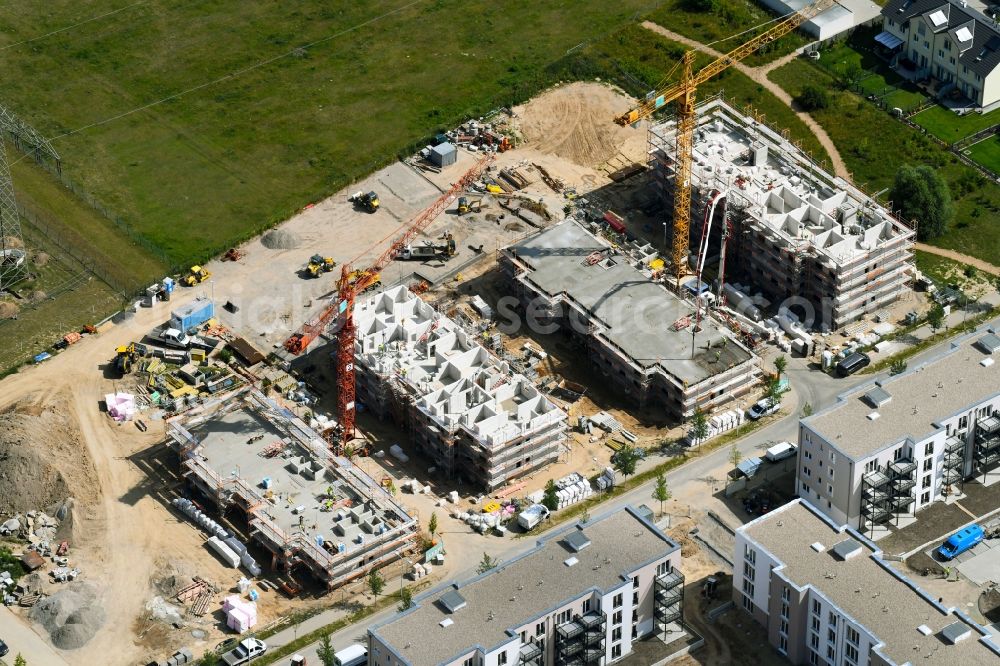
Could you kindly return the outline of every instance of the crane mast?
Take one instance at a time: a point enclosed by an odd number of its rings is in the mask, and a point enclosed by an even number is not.
[[[697,87],[764,46],[791,32],[807,21],[837,4],[837,0],[818,0],[779,22],[771,28],[726,53],[696,72],[692,71],[696,52],[687,50],[682,59],[679,80],[648,95],[644,101],[630,111],[615,118],[615,122],[621,126],[632,125],[651,116],[656,110],[672,102],[676,102],[676,131],[675,142],[676,160],[674,185],[673,236],[671,247],[671,258],[678,288],[685,272],[690,241],[691,184],[693,138],[696,121],[695,112],[695,98]]]

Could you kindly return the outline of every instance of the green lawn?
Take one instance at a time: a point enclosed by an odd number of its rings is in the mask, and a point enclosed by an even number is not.
[[[171,3],[154,0],[4,52],[4,102],[50,138],[108,118],[293,51],[299,45],[322,42],[232,78],[125,117],[54,141],[69,174],[180,264],[217,253],[396,158],[398,152],[420,146],[428,135],[500,105],[521,101],[553,81],[553,66],[571,49],[608,34],[651,6],[648,0],[627,0],[613,3],[572,0],[490,2],[446,0],[409,5],[387,0],[364,2],[305,0],[289,4],[274,0]],[[96,0],[83,5],[69,0],[53,0],[0,8],[0,48],[123,6],[116,0]]]
[[[735,48],[758,32],[741,34],[776,17],[753,0],[717,0],[711,4],[712,9],[708,11],[699,10],[698,3],[687,0],[669,0],[658,9],[650,13],[649,19],[673,31],[705,44],[712,44],[714,48],[724,53]],[[797,31],[785,36],[745,59],[745,63],[751,66],[761,65],[783,56],[812,41],[809,36]]]
[[[985,114],[972,113],[961,116],[943,107],[935,105],[915,115],[912,120],[936,136],[949,143],[953,143],[979,131],[1000,123],[1000,112],[996,111]]]
[[[982,140],[966,149],[969,157],[979,163],[996,173],[1000,174],[1000,138],[994,135]]]
[[[953,249],[1000,266],[1000,225],[995,224],[1000,208],[1000,187],[960,162],[957,157],[926,136],[895,120],[885,112],[853,93],[840,90],[832,74],[824,68],[800,58],[771,73],[771,78],[794,96],[808,83],[823,85],[829,89],[831,104],[828,108],[812,112],[813,117],[824,127],[837,147],[853,175],[854,181],[870,192],[880,191],[891,186],[896,170],[904,164],[927,164],[938,170],[948,182],[956,205],[956,215],[947,234],[931,242],[936,245]]]
[[[990,281],[990,276],[966,264],[943,257],[918,250],[914,253],[916,267],[926,276],[934,280],[937,285],[942,286],[956,283],[963,290],[973,289],[982,286],[987,286]]]

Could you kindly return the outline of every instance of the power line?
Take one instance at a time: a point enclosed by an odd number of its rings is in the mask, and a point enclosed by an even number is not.
[[[706,46],[710,46],[731,40],[776,22],[784,20],[797,13],[793,11],[786,14],[778,16],[770,20],[747,29],[743,31],[714,41],[704,45]]]
[[[2,51],[22,45],[39,41],[97,20],[126,11],[140,5],[144,4],[149,0],[140,0],[130,5],[98,15],[68,26],[63,27],[33,38],[24,40],[0,47],[0,51]]]
[[[318,45],[335,39],[349,33],[372,24],[423,2],[425,0],[412,0],[406,4],[360,23],[325,37],[297,47],[291,50],[229,73],[215,79],[199,84],[157,100],[104,119],[77,128],[51,138],[50,142],[73,135],[95,127],[102,126],[197,91],[233,79],[260,68]]]

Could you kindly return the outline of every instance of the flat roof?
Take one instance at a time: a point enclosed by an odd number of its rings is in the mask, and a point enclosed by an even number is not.
[[[603,326],[602,336],[644,370],[655,366],[683,382],[696,383],[725,371],[754,357],[752,353],[737,342],[728,330],[707,318],[702,319],[702,331],[695,333],[692,345],[692,326],[676,331],[671,326],[681,318],[693,314],[694,306],[678,297],[631,264],[629,257],[611,250],[610,244],[592,234],[572,219],[567,219],[506,249],[533,270],[525,278],[551,298],[563,293]],[[598,251],[611,252],[605,260],[589,266],[585,259]]]
[[[676,550],[680,547],[629,506],[582,525],[577,525],[539,541],[533,550],[479,577],[429,592],[418,598],[414,608],[379,626],[372,627],[369,632],[396,651],[398,656],[414,666],[428,666],[452,660],[479,646],[488,651],[513,639],[510,632],[570,600],[578,599],[591,589],[606,591],[628,582],[631,572]],[[582,529],[592,544],[579,554],[567,546],[565,537]],[[467,604],[453,613],[448,612],[441,602],[457,590]],[[575,557],[578,561],[570,568],[565,561]],[[442,626],[444,619],[451,619],[453,624]]]
[[[806,502],[796,500],[738,529],[749,539],[765,550],[780,563],[775,569],[797,587],[810,586],[883,643],[875,651],[898,664],[978,664],[995,663],[1000,655],[1000,650],[995,643],[988,642],[986,630],[959,615],[957,611],[939,605],[911,581],[882,562],[880,553],[867,539],[846,528],[836,528]],[[971,637],[953,644],[943,641],[937,634],[957,622],[970,629]],[[859,544],[861,553],[843,560],[833,552],[836,544],[843,543],[845,535]],[[816,542],[825,547],[819,552],[812,547]],[[957,628],[950,628],[945,635],[955,635]],[[926,635],[921,629],[922,625],[931,630]]]
[[[858,460],[909,438],[917,443],[939,429],[938,422],[1000,393],[1000,363],[981,363],[987,359],[994,360],[977,346],[977,341],[983,337],[984,328],[953,342],[949,349],[938,356],[901,374],[862,385],[840,395],[834,405],[802,420],[802,424],[824,438],[840,452]],[[863,397],[876,387],[882,387],[892,399],[876,409]],[[878,412],[878,419],[868,418],[874,412]]]

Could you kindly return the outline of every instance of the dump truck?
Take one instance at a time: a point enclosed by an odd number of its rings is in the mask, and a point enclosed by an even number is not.
[[[265,643],[255,638],[248,638],[241,641],[237,647],[222,656],[222,662],[228,666],[240,666],[248,663],[253,659],[262,655],[266,652],[267,648]]]
[[[373,213],[377,211],[380,205],[380,201],[376,192],[372,191],[367,192],[359,191],[349,197],[349,201],[359,207]]]
[[[201,283],[209,279],[212,274],[206,269],[200,266],[196,265],[190,268],[189,273],[180,281],[187,286],[193,286]]]

